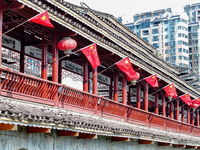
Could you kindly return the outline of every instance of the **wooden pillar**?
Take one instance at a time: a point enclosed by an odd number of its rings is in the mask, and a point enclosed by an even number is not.
[[[165,94],[163,92],[162,97],[162,116],[166,116],[166,112],[165,99]]]
[[[126,78],[124,75],[122,78],[122,102],[123,104],[127,104],[127,83]]]
[[[0,67],[1,65],[1,58],[2,44],[2,33],[3,19],[3,11],[4,10],[0,9]],[[0,2],[2,5],[2,0]]]
[[[83,70],[83,91],[88,92],[89,92],[89,79],[88,72],[89,74],[88,69],[88,61],[86,57],[84,57]]]
[[[159,112],[158,101],[159,93],[157,93],[159,92],[155,93],[155,114],[158,114]]]
[[[42,77],[43,79],[47,79],[47,55],[48,47],[47,42],[44,36],[43,35],[42,42]]]
[[[170,118],[174,119],[173,118],[173,101],[170,101]]]
[[[93,94],[96,94],[97,96],[97,68],[93,69]]]
[[[190,124],[190,109],[187,105],[187,123]]]
[[[179,99],[177,99],[176,102],[176,120],[179,120]]]
[[[119,73],[117,72],[115,72],[114,77],[114,101],[118,102],[118,83]]]
[[[58,73],[58,82],[61,83],[62,83],[62,60],[59,60],[58,64],[59,62],[58,66],[59,64]],[[59,54],[59,58],[61,58],[60,52]]]
[[[194,113],[193,108],[190,114],[191,114],[191,124],[194,125]]]
[[[58,82],[58,51],[57,46],[58,36],[56,32],[57,31],[55,31],[53,39],[53,48],[52,55],[53,53],[53,57],[52,61],[53,59],[52,68],[52,81],[59,83]]]
[[[139,83],[141,82],[137,83],[137,108],[141,109],[140,95],[141,93],[141,83]]]
[[[185,122],[184,117],[184,106],[182,106],[181,109],[181,121],[184,122]]]
[[[24,43],[25,39],[25,33],[23,33],[22,36],[21,41],[21,45],[20,58],[20,72],[24,73],[25,63],[25,47]]]
[[[114,76],[110,77],[110,81],[109,92],[109,99],[112,99],[113,97],[113,91],[112,93],[113,89],[113,77]]]
[[[197,108],[196,113],[196,126],[200,127],[199,126],[199,108]]]
[[[147,111],[148,111],[148,84],[149,83],[145,82],[145,93],[144,97],[145,95],[144,102],[144,110]]]

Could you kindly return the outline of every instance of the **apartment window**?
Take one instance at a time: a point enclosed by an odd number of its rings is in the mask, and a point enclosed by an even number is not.
[[[147,30],[143,30],[143,36],[148,35],[149,35],[149,31]]]
[[[169,43],[167,42],[165,42],[165,46],[169,46]]]
[[[174,48],[172,49],[171,50],[172,55],[174,52],[175,54],[175,49]]]
[[[178,60],[182,60],[182,56],[177,57],[180,59]]]
[[[168,35],[165,35],[165,39],[168,39]]]
[[[159,48],[159,43],[153,43],[153,45],[155,48]]]
[[[168,28],[165,28],[166,33],[168,30]]]
[[[176,60],[176,56],[172,56],[171,59],[172,61]]]
[[[179,32],[178,37],[181,37],[181,33],[180,34]]]
[[[192,48],[189,48],[189,53],[192,53]]]
[[[175,46],[175,41],[171,41],[171,46]]]
[[[178,52],[182,52],[182,48],[180,48],[179,47]]]
[[[179,26],[178,25],[178,29],[181,29],[183,27]]]
[[[169,61],[169,57],[166,57],[166,61]]]
[[[182,67],[183,66],[182,63],[179,63],[179,67]]]
[[[182,41],[178,41],[178,45],[181,45],[183,42]]]
[[[148,37],[144,37],[143,39],[147,42],[149,42]]]
[[[188,57],[184,56],[183,55],[183,59],[188,61],[190,59]]]
[[[168,24],[168,21],[164,21],[164,24]]]
[[[159,41],[159,36],[153,36],[153,41]]]
[[[159,33],[158,29],[152,29],[152,34],[158,34]]]
[[[165,54],[169,54],[169,50],[165,50]]]

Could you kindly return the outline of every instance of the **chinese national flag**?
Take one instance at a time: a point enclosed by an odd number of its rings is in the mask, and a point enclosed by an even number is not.
[[[55,27],[51,24],[48,13],[47,11],[46,11],[42,13],[38,15],[37,15],[31,19],[29,21],[39,24],[53,28]]]
[[[192,101],[193,104],[197,104],[200,105],[200,98],[198,98]]]
[[[180,99],[184,101],[188,106],[192,105],[192,103],[191,99],[189,95],[189,93],[186,94],[182,96],[180,96]]]
[[[156,73],[155,75],[153,75],[144,79],[153,87],[159,87]]]
[[[169,85],[165,87],[164,86],[165,93],[166,91],[165,96],[169,97],[170,96],[174,98],[176,98],[178,96],[175,88],[173,84],[171,84]]]
[[[130,81],[134,79],[138,79],[138,75],[132,67],[131,63],[128,57],[125,58],[119,62],[117,63],[116,64],[120,70],[124,72],[127,76],[127,80]]]
[[[96,44],[97,43],[93,44],[85,48],[84,48],[81,50],[83,53],[87,58],[93,68],[94,69],[100,65],[100,63],[97,51]]]

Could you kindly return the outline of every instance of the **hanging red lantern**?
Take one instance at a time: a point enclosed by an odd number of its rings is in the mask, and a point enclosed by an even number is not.
[[[67,37],[61,40],[57,43],[57,48],[63,51],[64,51],[65,54],[69,56],[71,52],[71,50],[75,49],[77,45],[77,42],[75,40],[70,38],[71,37]]]
[[[140,77],[140,74],[137,72],[136,71],[137,77],[135,78],[130,80],[131,84],[134,85],[135,85],[137,81]]]

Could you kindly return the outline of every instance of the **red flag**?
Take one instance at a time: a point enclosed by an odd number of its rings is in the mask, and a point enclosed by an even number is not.
[[[38,15],[37,15],[31,19],[29,21],[39,24],[53,28],[55,27],[51,24],[49,16],[47,11],[46,11],[42,13]]]
[[[84,56],[85,55],[92,66],[93,68],[94,69],[100,65],[99,57],[98,56],[97,51],[96,44],[97,43],[93,44],[89,46],[88,45],[85,49],[84,47],[81,51],[83,52]]]
[[[171,84],[169,85],[165,87],[164,86],[165,93],[166,91],[165,96],[167,97],[172,96],[170,97],[176,98],[178,96],[175,88],[173,84]]]
[[[144,79],[153,87],[159,87],[156,73],[155,75],[153,75]]]
[[[128,57],[127,57],[123,59],[117,63],[116,64],[120,70],[124,72],[127,76],[127,80],[130,81],[134,79],[138,79],[138,75],[134,70],[132,67],[131,63]]]
[[[198,98],[192,101],[193,104],[197,104],[200,105],[200,98]]]
[[[191,103],[190,106],[190,108],[198,108],[199,106],[200,105],[196,104]]]
[[[188,106],[192,105],[192,103],[191,99],[189,95],[189,93],[186,94],[182,96],[180,96],[180,99],[184,101]]]

